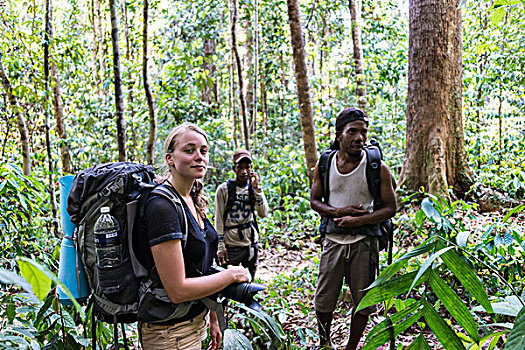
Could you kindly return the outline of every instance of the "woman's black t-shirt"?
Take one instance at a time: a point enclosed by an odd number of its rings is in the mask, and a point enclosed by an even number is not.
[[[182,239],[183,235],[179,218],[176,210],[172,202],[164,197],[153,194],[147,201],[144,209],[143,220],[141,220],[138,237],[134,242],[134,249],[137,259],[149,272],[155,265],[151,250],[151,247],[164,242],[177,239]],[[201,229],[183,199],[181,198],[186,215],[188,228],[188,234],[186,244],[183,250],[186,277],[196,277],[208,274],[209,269],[217,252],[218,236],[216,231],[207,218],[204,219],[204,229]],[[206,308],[203,303],[199,301],[190,310],[186,316],[163,323],[164,324],[176,324],[193,318],[201,313]],[[167,186],[173,192],[180,197],[173,187]]]

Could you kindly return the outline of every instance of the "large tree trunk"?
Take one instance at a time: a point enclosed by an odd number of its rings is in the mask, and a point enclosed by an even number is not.
[[[117,4],[114,0],[109,0],[111,16],[111,24],[112,28],[111,32],[113,52],[113,66],[114,76],[115,98],[117,132],[117,140],[119,156],[119,161],[126,161],[127,156],[126,153],[126,128],[124,118],[124,113],[122,79],[120,63],[120,53],[119,40]]]
[[[49,68],[50,64],[49,59],[50,54],[49,51],[49,44],[52,37],[52,28],[51,24],[52,18],[52,7],[51,0],[46,0],[45,5],[45,35],[43,44],[44,48],[44,60],[45,92],[46,90],[45,98],[43,102],[44,106],[45,117],[46,145],[48,161],[48,177],[49,183],[50,205],[51,205],[53,229],[56,237],[59,237],[58,222],[57,207],[55,194],[54,177],[54,172],[50,136],[50,121],[47,101],[48,97],[47,91],[49,91]]]
[[[287,0],[291,40],[293,51],[293,55],[295,70],[296,81],[302,132],[308,175],[311,184],[313,178],[313,173],[317,160],[317,152],[313,122],[313,113],[309,90],[304,45],[300,19],[298,0]]]
[[[0,52],[0,78],[10,104],[13,110],[13,114],[17,119],[17,123],[20,134],[21,143],[22,163],[23,174],[27,176],[31,175],[31,162],[30,155],[29,138],[28,131],[25,119],[20,112],[20,108],[18,104],[16,96],[13,94],[12,87],[10,83],[9,79],[4,69],[2,59],[4,53]]]
[[[423,186],[429,193],[446,195],[449,186],[453,186],[458,193],[469,190],[469,169],[465,158],[462,119],[462,93],[461,16],[458,0],[410,0],[409,56],[406,146],[405,157],[400,177],[400,185],[416,191]]]
[[[359,107],[365,111],[367,102],[364,79],[363,58],[363,52],[361,36],[361,11],[360,0],[349,0],[350,14],[351,12],[352,30],[353,54],[355,66],[358,103]]]
[[[147,67],[148,61],[147,51],[148,43],[148,20],[149,0],[144,0],[143,19],[144,26],[143,31],[143,65],[142,69],[143,75],[143,82],[145,90],[148,105],[149,115],[149,135],[147,145],[147,164],[153,164],[154,158],[154,144],[156,137],[156,121],[155,108],[150,86],[148,79],[148,71]]]
[[[250,151],[248,124],[246,109],[246,102],[244,94],[244,84],[242,72],[242,67],[240,57],[238,51],[238,47],[236,31],[236,27],[238,16],[238,0],[233,0],[232,11],[233,15],[231,25],[231,32],[232,50],[233,50],[236,63],[238,79],[239,95],[243,128],[244,132],[244,145],[246,150]]]

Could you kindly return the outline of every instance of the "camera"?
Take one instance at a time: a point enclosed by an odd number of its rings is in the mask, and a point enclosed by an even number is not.
[[[265,285],[260,284],[251,282],[250,283],[245,282],[241,283],[234,283],[229,285],[218,293],[228,299],[229,299],[244,303],[245,305],[255,311],[259,311],[263,308],[258,302],[254,300],[255,294],[265,289]],[[225,270],[224,268],[214,265],[210,267],[210,273],[213,274]]]

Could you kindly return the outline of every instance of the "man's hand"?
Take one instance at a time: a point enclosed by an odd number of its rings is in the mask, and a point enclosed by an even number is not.
[[[223,250],[223,251],[218,252],[218,256],[221,266],[227,266],[229,259],[228,255],[227,250]]]
[[[350,216],[344,216],[342,217],[333,219],[335,223],[336,223],[338,227],[349,228],[358,227],[363,225],[360,221],[360,217]]]
[[[251,184],[254,189],[259,189],[259,178],[258,174],[254,171],[251,171],[249,175],[249,180]]]
[[[209,326],[211,342],[210,343],[209,350],[219,350],[221,344],[222,336],[219,325],[216,312],[212,311],[210,311],[210,326]]]
[[[363,205],[361,204],[358,206],[354,206],[350,205],[342,208],[339,208],[337,214],[338,217],[351,216],[359,216],[364,215],[370,213],[366,210],[362,210]]]

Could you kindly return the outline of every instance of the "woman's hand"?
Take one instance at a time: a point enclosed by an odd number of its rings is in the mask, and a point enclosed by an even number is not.
[[[210,311],[210,326],[209,326],[211,342],[208,350],[219,350],[220,348],[221,343],[222,339],[222,335],[220,329],[216,312],[214,311]]]
[[[241,266],[235,266],[229,265],[224,273],[229,273],[233,279],[231,283],[251,282],[251,276],[248,269],[245,268]]]

